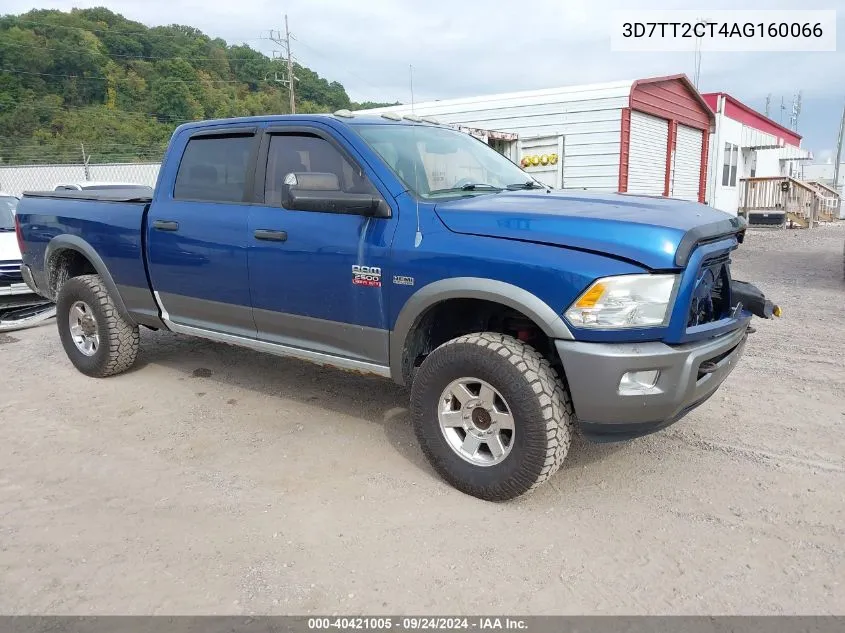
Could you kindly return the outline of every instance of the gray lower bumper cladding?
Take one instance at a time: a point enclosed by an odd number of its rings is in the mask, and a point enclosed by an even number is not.
[[[555,342],[565,370],[576,414],[583,432],[588,437],[597,441],[615,441],[644,435],[663,428],[676,421],[711,396],[735,367],[743,352],[747,334],[745,327],[707,341],[671,346],[660,342],[609,344],[559,340]],[[623,386],[623,377],[632,372],[657,372],[654,384],[636,385],[633,389]]]

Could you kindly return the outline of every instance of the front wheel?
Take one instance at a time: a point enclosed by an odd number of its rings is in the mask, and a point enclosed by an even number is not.
[[[79,371],[89,376],[104,377],[120,373],[130,368],[135,362],[140,341],[138,327],[125,320],[118,311],[99,275],[83,275],[69,279],[60,289],[56,304],[56,318],[60,337],[67,356]]]
[[[558,470],[569,449],[573,411],[567,391],[548,361],[533,348],[509,336],[487,332],[461,336],[440,346],[429,355],[418,370],[412,386],[412,413],[415,432],[423,450],[435,470],[454,487],[466,493],[486,500],[501,501],[512,499],[536,488]]]

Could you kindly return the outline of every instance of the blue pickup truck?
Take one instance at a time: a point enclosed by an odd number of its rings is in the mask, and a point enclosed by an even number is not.
[[[152,197],[131,189],[96,192],[32,192],[24,195],[15,218],[25,279],[33,290],[56,302],[59,335],[70,361],[83,373],[97,378],[120,373],[134,365],[139,346],[139,326],[168,330],[391,379],[410,388],[413,425],[423,450],[437,472],[458,489],[486,500],[506,500],[534,489],[561,467],[575,429],[596,440],[630,439],[668,426],[707,399],[735,367],[743,351],[752,314],[767,318],[779,310],[754,287],[731,279],[730,256],[745,235],[743,221],[704,205],[669,199],[550,190],[487,145],[459,131],[414,117],[339,114],[272,116],[189,123],[174,131]]]

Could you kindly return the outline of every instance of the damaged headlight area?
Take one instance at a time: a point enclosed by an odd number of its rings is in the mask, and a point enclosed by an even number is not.
[[[673,274],[636,274],[601,278],[596,281],[566,310],[565,315],[573,326],[586,328],[603,329],[659,327],[667,324],[671,311],[671,307],[679,277]]]

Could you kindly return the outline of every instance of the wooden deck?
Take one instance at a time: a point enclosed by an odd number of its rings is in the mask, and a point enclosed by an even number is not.
[[[821,198],[819,212],[819,216],[821,220],[828,221],[839,219],[840,215],[842,202],[840,194],[833,188],[825,184],[818,181],[805,181],[808,185],[816,190]]]
[[[757,177],[740,179],[740,201],[738,214],[749,220],[749,224],[766,223],[771,225],[771,221],[775,221],[778,226],[809,228],[821,221],[826,222],[838,219],[841,201],[839,195],[832,189],[818,182],[805,182],[789,177]],[[767,215],[771,220],[767,222],[761,222]]]

